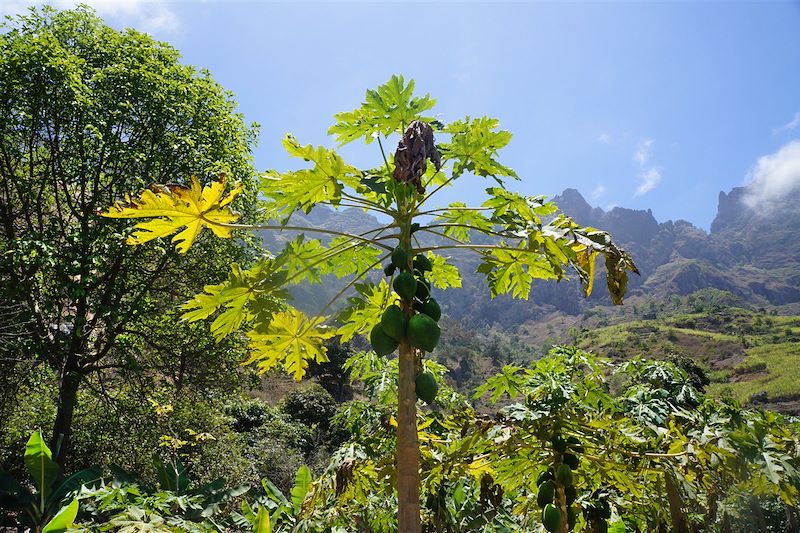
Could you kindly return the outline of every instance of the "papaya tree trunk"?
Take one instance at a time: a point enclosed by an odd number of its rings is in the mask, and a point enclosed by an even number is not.
[[[406,338],[399,344],[399,369],[397,435],[397,479],[398,501],[398,517],[399,533],[419,533],[421,529],[420,514],[419,489],[420,480],[419,473],[419,452],[416,422],[416,401],[415,384],[416,364],[414,350]]]
[[[683,511],[684,503],[672,473],[669,471],[665,471],[665,485],[669,506],[673,529],[675,531],[688,532],[692,531]]]

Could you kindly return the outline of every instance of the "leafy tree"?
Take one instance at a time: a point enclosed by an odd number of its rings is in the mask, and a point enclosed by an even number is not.
[[[587,296],[593,289],[596,257],[604,255],[609,293],[620,304],[627,285],[627,272],[636,270],[628,255],[614,244],[605,232],[577,225],[542,197],[525,197],[506,188],[503,180],[518,179],[515,171],[498,161],[498,151],[509,143],[512,134],[499,128],[499,121],[486,117],[460,119],[445,125],[425,115],[436,103],[429,95],[414,96],[414,81],[406,83],[402,76],[393,76],[386,84],[367,92],[365,102],[355,111],[338,114],[330,132],[341,145],[362,139],[369,145],[376,141],[381,158],[376,168],[360,169],[346,163],[334,149],[304,145],[288,134],[282,143],[289,154],[311,164],[310,168],[287,172],[267,171],[260,184],[265,214],[277,223],[262,225],[242,224],[230,206],[240,192],[238,185],[226,192],[223,180],[206,186],[152,187],[135,198],[116,203],[104,215],[112,218],[149,218],[135,226],[127,241],[134,245],[171,235],[177,250],[186,253],[204,227],[220,237],[228,237],[237,229],[303,232],[274,257],[265,258],[247,271],[235,265],[227,282],[210,286],[184,306],[185,318],[191,322],[214,316],[210,331],[220,340],[247,324],[251,355],[248,361],[263,373],[280,365],[298,380],[304,376],[311,361],[326,362],[325,341],[337,335],[345,342],[357,334],[370,335],[374,351],[382,356],[398,350],[397,479],[399,532],[420,531],[419,450],[416,422],[418,396],[431,402],[436,393],[435,379],[423,370],[423,358],[438,343],[440,311],[430,290],[460,286],[460,273],[442,254],[454,249],[472,251],[480,257],[478,272],[484,275],[493,296],[507,293],[527,300],[534,279],[565,280],[569,267],[584,284]],[[291,225],[291,215],[320,205],[361,208],[389,221],[382,226],[359,234]],[[312,318],[289,306],[275,307],[275,298],[284,295],[286,286],[303,282],[316,283],[329,274],[352,279]],[[430,207],[434,194],[469,174],[494,181],[486,191],[486,201],[474,208],[457,202],[443,207]],[[326,315],[338,298],[348,294],[348,303],[338,315],[336,325]],[[386,154],[383,141],[400,135],[395,154]],[[383,271],[390,280],[377,282],[369,274],[387,261]],[[304,236],[313,231],[333,238],[325,242]],[[424,244],[421,235],[435,236],[439,243]],[[475,234],[489,238],[488,243],[472,241]],[[444,136],[447,141],[437,143],[434,135]]]
[[[58,373],[57,413],[52,434],[53,458],[62,465],[68,452],[79,389],[93,381],[99,390],[107,390],[111,381],[158,376],[178,390],[193,383],[219,383],[241,353],[241,342],[233,337],[217,345],[192,324],[178,324],[173,308],[215,278],[231,262],[246,262],[251,250],[240,241],[201,241],[191,254],[180,254],[163,245],[136,249],[125,245],[119,223],[99,216],[97,212],[127,191],[150,184],[197,176],[204,181],[222,173],[238,181],[246,217],[250,216],[254,192],[250,150],[256,132],[235,113],[235,101],[206,73],[180,63],[177,50],[131,29],[120,33],[106,26],[87,8],[59,12],[44,7],[6,22],[0,35],[0,288],[1,314],[14,313],[14,335],[0,335],[0,357],[29,372],[46,365]]]

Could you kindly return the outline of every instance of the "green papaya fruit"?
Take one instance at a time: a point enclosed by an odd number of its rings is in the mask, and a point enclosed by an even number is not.
[[[559,508],[552,504],[547,504],[542,511],[542,522],[546,530],[550,532],[555,532],[559,529],[561,521],[561,514]]]
[[[404,270],[408,269],[408,265],[409,259],[408,253],[404,249],[400,247],[396,247],[393,251],[391,255],[391,263],[397,268]]]
[[[569,532],[575,528],[577,517],[575,509],[572,507],[568,507],[567,512],[567,525]]]
[[[567,447],[567,443],[561,435],[556,434],[552,436],[551,442],[554,450],[558,452],[562,453],[566,452]]]
[[[563,463],[558,466],[556,473],[556,478],[560,484],[566,487],[572,486],[573,482],[573,476],[572,471],[569,465]]]
[[[401,273],[394,279],[393,286],[394,291],[400,296],[400,298],[408,302],[412,300],[416,291],[417,282],[411,273],[406,271]]]
[[[598,508],[598,512],[601,517],[608,520],[611,516],[611,511],[610,504],[605,500],[601,500]]]
[[[426,302],[421,305],[419,309],[420,312],[425,314],[430,317],[434,320],[438,322],[441,317],[442,312],[440,306],[434,298],[429,298]]]
[[[430,283],[421,276],[417,280],[415,295],[416,298],[423,302],[427,301],[430,296]]]
[[[414,269],[420,272],[432,271],[432,263],[426,255],[422,254],[418,254],[414,259],[413,264]]]
[[[390,337],[399,342],[405,335],[407,321],[400,307],[396,305],[390,305],[384,312],[381,319],[381,325],[384,332]]]
[[[577,456],[569,453],[564,454],[562,459],[563,463],[567,464],[572,470],[576,470],[578,468],[580,460]]]
[[[414,233],[420,229],[420,224],[415,222],[416,223],[412,223],[410,227],[410,233],[412,234]]]
[[[417,398],[423,401],[427,404],[431,404],[434,402],[438,389],[438,385],[433,375],[428,372],[423,372],[416,377],[415,382],[415,389]]]
[[[598,523],[598,533],[608,533],[608,524],[606,520],[600,520]]]
[[[569,449],[574,452],[579,454],[584,452],[584,448],[580,440],[577,437],[571,436],[567,438],[567,444]]]
[[[538,487],[539,486],[546,481],[554,479],[554,475],[551,469],[547,469],[539,473],[536,483]]]
[[[577,498],[577,491],[574,486],[570,486],[565,488],[565,494],[567,506],[573,504]]]
[[[542,509],[548,504],[553,503],[555,496],[555,486],[552,480],[546,480],[539,486],[537,496],[537,503]]]
[[[385,275],[387,276],[391,276],[396,270],[396,266],[391,263],[390,263],[385,266],[383,270]]]
[[[390,337],[383,329],[380,323],[373,327],[370,334],[370,342],[374,350],[378,356],[384,356],[393,352],[399,345],[398,341]]]
[[[438,343],[441,332],[437,323],[430,317],[421,313],[416,313],[409,321],[406,333],[410,343],[417,348],[427,352],[432,352]]]

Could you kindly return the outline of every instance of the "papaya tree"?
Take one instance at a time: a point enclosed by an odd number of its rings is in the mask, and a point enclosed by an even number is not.
[[[416,414],[418,398],[431,402],[436,396],[435,381],[421,371],[423,360],[438,344],[440,309],[431,290],[461,286],[460,273],[445,254],[456,250],[476,253],[481,261],[476,271],[484,276],[493,297],[504,294],[527,300],[535,279],[562,281],[571,273],[581,281],[587,295],[592,291],[597,257],[604,257],[607,286],[613,301],[621,304],[629,273],[637,270],[630,257],[604,231],[579,226],[541,196],[525,196],[506,188],[506,181],[519,179],[515,171],[499,161],[499,152],[512,138],[496,119],[467,117],[445,124],[425,114],[436,105],[430,95],[414,95],[414,82],[395,75],[387,83],[367,92],[365,101],[354,111],[337,114],[329,132],[341,146],[359,140],[374,146],[379,157],[376,167],[361,169],[347,163],[335,149],[302,144],[289,134],[282,140],[287,153],[308,163],[301,171],[267,171],[259,184],[266,223],[244,225],[231,207],[242,186],[221,180],[204,186],[187,175],[185,185],[155,185],[110,207],[103,215],[112,218],[147,218],[132,229],[126,241],[133,246],[171,235],[178,252],[187,253],[205,228],[220,238],[231,238],[237,230],[298,233],[277,255],[268,254],[248,268],[234,263],[227,281],[209,286],[183,307],[185,320],[191,322],[212,318],[210,332],[219,340],[245,327],[251,352],[247,362],[263,373],[282,365],[297,381],[305,375],[310,361],[326,362],[325,341],[337,335],[344,342],[356,335],[368,335],[378,357],[397,353],[399,367],[396,453],[399,532],[420,531],[419,454]],[[359,233],[291,224],[293,213],[308,213],[317,206],[361,209],[375,215],[382,222]],[[318,283],[328,274],[348,280],[312,317],[281,301],[290,286],[305,282]],[[458,202],[440,206],[433,204],[435,195],[467,176],[487,179],[491,184],[481,205],[471,206]],[[388,142],[398,142],[393,154],[384,148]],[[381,269],[387,280],[377,278]]]

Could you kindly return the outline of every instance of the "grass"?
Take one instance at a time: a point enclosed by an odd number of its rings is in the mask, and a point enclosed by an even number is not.
[[[768,401],[790,401],[800,405],[800,316],[774,316],[765,312],[739,308],[726,308],[708,312],[662,312],[657,318],[649,320],[637,319],[603,327],[585,328],[580,332],[577,344],[582,348],[615,358],[638,356],[664,358],[676,353],[690,356],[707,367],[712,384],[707,391],[713,395],[730,394],[746,404],[754,394],[767,394]]]
[[[800,347],[800,343],[794,342],[786,342],[775,344],[765,344],[748,349],[745,360],[742,364],[723,374],[734,380],[723,383],[715,383],[710,386],[709,392],[713,394],[729,393],[742,402],[746,402],[755,394],[766,392],[768,399],[773,400],[784,398],[791,398],[800,395]]]

